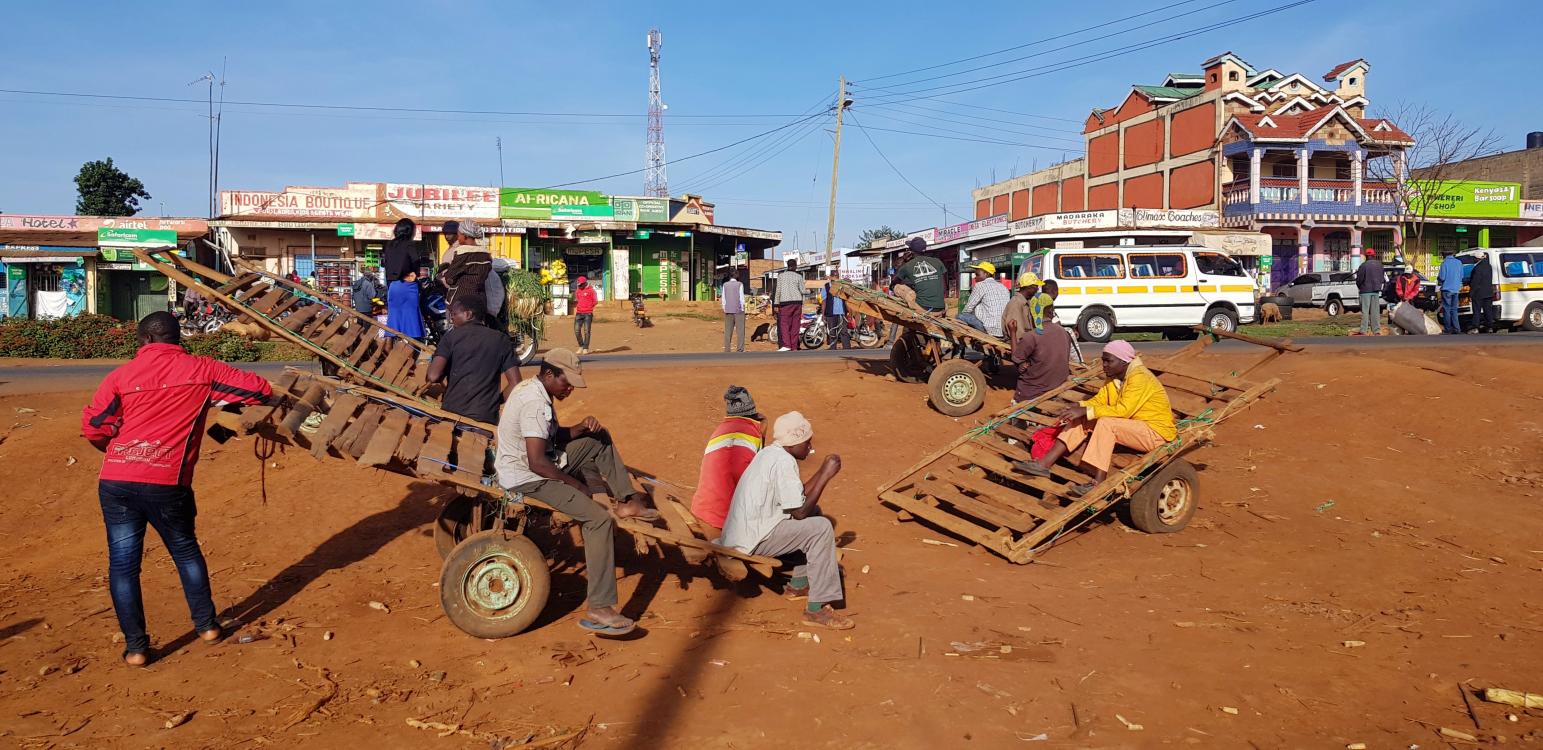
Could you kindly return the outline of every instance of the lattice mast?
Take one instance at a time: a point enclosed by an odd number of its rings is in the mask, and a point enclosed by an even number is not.
[[[649,103],[647,120],[645,194],[652,197],[669,197],[665,160],[665,150],[662,115],[666,105],[662,104],[659,66],[662,43],[662,35],[656,27],[648,33],[647,41],[650,60]]]

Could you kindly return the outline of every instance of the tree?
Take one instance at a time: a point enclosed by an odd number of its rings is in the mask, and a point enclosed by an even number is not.
[[[875,241],[885,241],[904,238],[906,235],[886,225],[876,228],[863,230],[858,236],[855,246],[858,250],[866,248]]]
[[[1424,236],[1428,216],[1435,201],[1426,198],[1442,195],[1460,181],[1455,166],[1469,160],[1498,153],[1501,139],[1493,130],[1466,125],[1450,113],[1421,104],[1400,103],[1393,111],[1378,114],[1409,134],[1415,142],[1403,152],[1403,159],[1375,159],[1367,162],[1368,181],[1379,181],[1392,186],[1397,210],[1410,229],[1410,236],[1404,237],[1404,246],[1427,252]]]
[[[110,157],[105,160],[89,161],[83,164],[75,179],[78,192],[76,215],[107,216],[132,216],[140,211],[140,200],[148,200],[152,197],[145,189],[143,183],[115,167]]]

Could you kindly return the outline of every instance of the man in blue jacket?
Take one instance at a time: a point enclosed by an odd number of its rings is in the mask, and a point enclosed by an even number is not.
[[[1441,300],[1441,322],[1444,334],[1461,334],[1458,318],[1458,297],[1463,284],[1462,263],[1455,256],[1451,248],[1443,251],[1444,259],[1438,269],[1438,283]]]

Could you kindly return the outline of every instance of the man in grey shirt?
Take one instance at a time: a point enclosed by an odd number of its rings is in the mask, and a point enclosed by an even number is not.
[[[1363,249],[1364,261],[1355,271],[1354,278],[1358,288],[1361,311],[1361,326],[1359,331],[1361,335],[1381,335],[1381,294],[1386,281],[1383,267],[1373,248]]]
[[[734,334],[737,330],[738,338],[738,352],[745,352],[745,331],[746,327],[743,285],[732,272],[721,287],[721,298],[724,321],[724,338],[723,349],[725,353],[731,351]]]

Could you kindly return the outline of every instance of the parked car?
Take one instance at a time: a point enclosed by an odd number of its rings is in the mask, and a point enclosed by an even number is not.
[[[1352,272],[1334,272],[1330,273],[1308,273],[1299,275],[1288,284],[1280,289],[1280,293],[1290,298],[1293,307],[1321,307],[1331,316],[1341,315],[1347,308],[1359,310],[1359,291]]]

